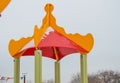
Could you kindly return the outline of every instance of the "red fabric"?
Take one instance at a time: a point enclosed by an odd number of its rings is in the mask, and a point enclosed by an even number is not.
[[[58,33],[54,31],[53,31],[51,32],[47,35],[45,35],[45,36],[41,41],[38,46],[39,49],[42,50],[42,56],[47,57],[54,59],[56,59],[53,47],[55,47],[57,51],[58,55],[58,58],[59,60],[66,56],[66,55],[79,52],[80,51],[85,52],[87,51],[82,48],[78,46],[74,43]],[[27,49],[26,50],[23,55],[24,56],[33,56],[34,55],[34,51],[35,49],[36,48],[32,47]]]

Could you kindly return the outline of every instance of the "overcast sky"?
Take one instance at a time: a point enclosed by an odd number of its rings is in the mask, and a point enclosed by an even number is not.
[[[53,13],[56,18],[57,22],[57,24],[65,29],[67,33],[79,33],[83,35],[84,35],[88,33],[92,33],[94,37],[95,44],[92,50],[88,55],[88,72],[89,74],[94,73],[100,70],[111,70],[120,71],[120,40],[120,0],[12,0],[8,7],[5,10],[2,14],[2,17],[0,17],[0,70],[0,75],[13,77],[13,59],[10,55],[8,49],[9,40],[14,39],[18,40],[22,37],[26,37],[34,35],[33,34],[34,26],[36,25],[41,26],[42,20],[45,14],[44,7],[46,3],[51,3],[53,4],[55,8]],[[61,63],[61,83],[70,83],[70,79],[72,78],[73,74],[75,74],[80,71],[80,54],[75,53],[64,58],[60,61]],[[22,73],[27,73],[27,80],[31,80],[34,83],[34,57],[22,57],[21,60],[21,75],[22,77]],[[54,60],[52,60],[48,58],[43,57],[43,80],[54,79]],[[8,83],[13,83],[12,80],[9,80]]]

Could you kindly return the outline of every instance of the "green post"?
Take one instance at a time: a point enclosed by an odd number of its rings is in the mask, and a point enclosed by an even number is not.
[[[88,79],[87,70],[87,55],[81,55],[81,82],[79,83],[88,83]]]
[[[36,50],[35,53],[35,83],[42,83],[42,52],[40,50]]]
[[[57,61],[55,63],[55,83],[60,83],[60,63],[61,62]]]
[[[14,83],[20,83],[20,58],[15,58],[14,61]]]

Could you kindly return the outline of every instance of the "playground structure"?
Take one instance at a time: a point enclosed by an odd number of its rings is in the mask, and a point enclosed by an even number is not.
[[[13,77],[5,76],[1,76],[0,74],[0,83],[7,83],[7,81],[13,79]]]
[[[1,14],[3,11],[7,6],[10,2],[12,0],[0,0],[0,17],[1,15]]]
[[[52,12],[54,8],[52,4],[46,4],[45,8],[46,14],[42,22],[42,26],[40,28],[36,25],[34,29],[34,33],[33,36],[26,38],[21,38],[21,39],[16,41],[12,39],[13,40],[10,40],[8,48],[9,48],[10,55],[14,58],[14,83],[20,83],[20,57],[27,56],[35,56],[35,82],[33,83],[42,83],[42,56],[54,59],[55,61],[55,83],[60,83],[60,60],[66,56],[73,53],[80,53],[81,55],[80,59],[81,63],[81,83],[88,83],[87,70],[87,55],[91,50],[93,47],[94,41],[93,37],[90,33],[85,36],[83,36],[77,33],[73,34],[67,34],[64,29],[56,24],[56,20],[54,16],[53,17]],[[49,31],[49,28],[53,29]]]

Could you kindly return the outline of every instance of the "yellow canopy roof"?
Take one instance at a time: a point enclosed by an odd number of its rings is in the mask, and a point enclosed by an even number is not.
[[[23,52],[24,54],[25,49],[23,48],[28,45],[29,41],[30,43],[33,39],[34,43],[34,47],[37,48],[38,48],[38,45],[41,41],[43,36],[48,28],[50,27],[58,33],[65,37],[69,40],[73,42],[77,45],[87,51],[85,52],[83,52],[80,50],[79,49],[80,53],[86,54],[90,52],[93,47],[94,41],[92,34],[88,33],[88,34],[84,36],[79,34],[80,33],[70,34],[72,33],[68,34],[66,33],[63,28],[57,25],[56,22],[55,18],[52,14],[53,9],[53,5],[51,4],[47,4],[45,7],[46,15],[43,20],[42,25],[40,28],[36,25],[34,29],[34,33],[33,36],[26,38],[21,38],[20,40],[16,41],[12,39],[9,44],[9,51],[12,57],[13,55],[13,58],[16,54],[20,54],[19,55],[15,57],[19,57],[22,56]]]

